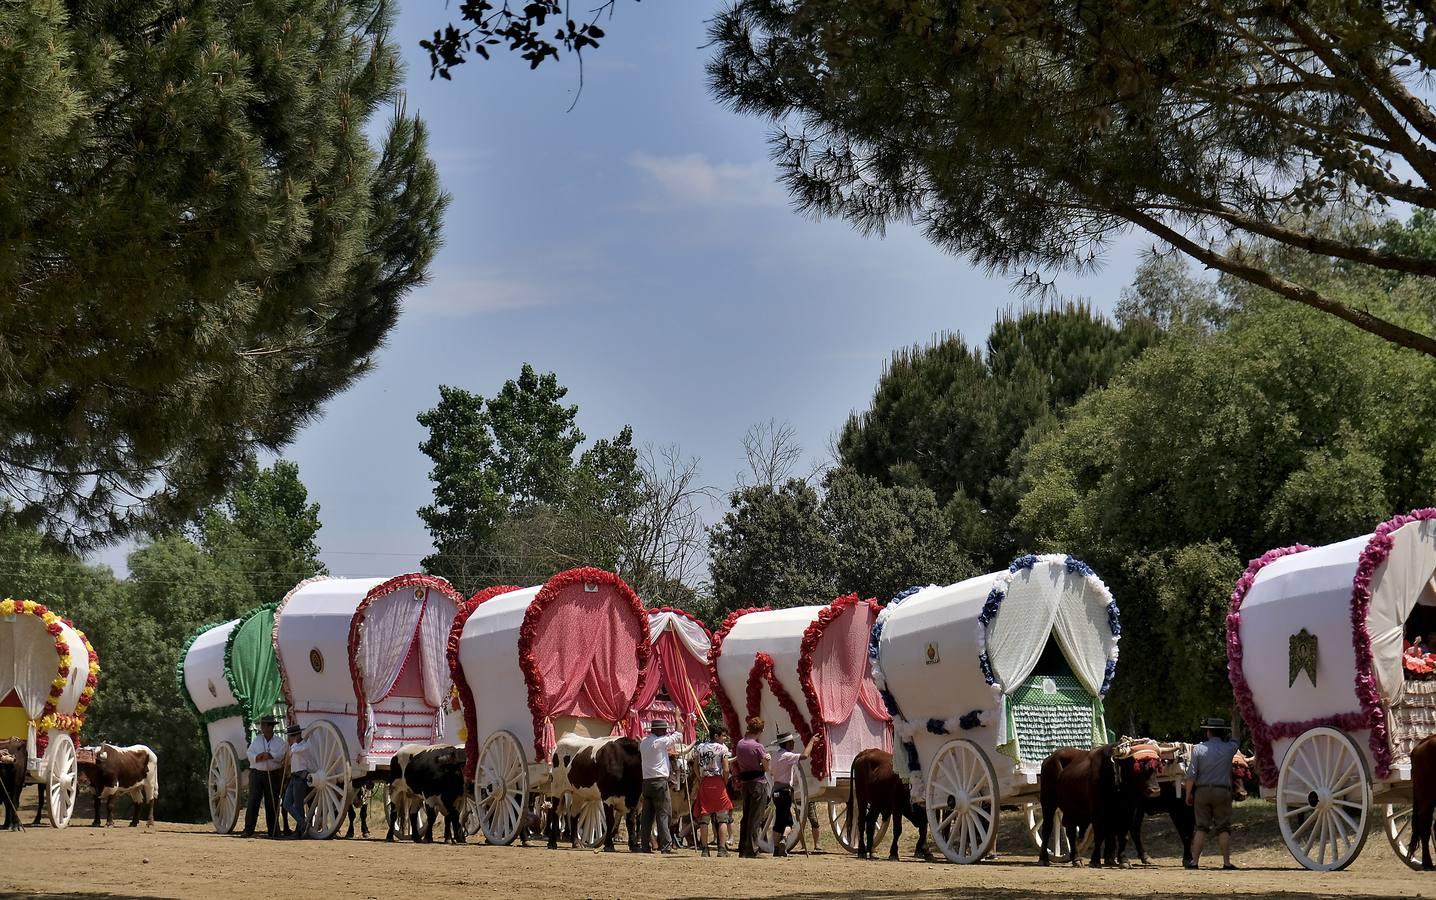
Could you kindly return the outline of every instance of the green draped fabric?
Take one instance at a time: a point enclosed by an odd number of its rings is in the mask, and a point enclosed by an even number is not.
[[[247,727],[265,714],[276,713],[282,695],[281,680],[272,640],[275,606],[271,604],[257,608],[244,616],[232,632],[226,650],[226,671],[231,689],[243,707]]]
[[[1054,750],[1060,747],[1090,747],[1103,743],[1106,737],[1103,705],[1100,699],[1088,693],[1074,677],[1032,675],[1004,699],[1004,713],[1007,717],[1007,731],[1012,740],[999,750],[1023,763],[1039,764]]]

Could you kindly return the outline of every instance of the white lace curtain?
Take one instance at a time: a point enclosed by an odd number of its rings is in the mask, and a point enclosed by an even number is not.
[[[430,591],[426,588],[406,588],[375,600],[368,607],[361,625],[359,653],[365,701],[370,704],[375,704],[390,694],[401,673],[416,632],[419,628]]]

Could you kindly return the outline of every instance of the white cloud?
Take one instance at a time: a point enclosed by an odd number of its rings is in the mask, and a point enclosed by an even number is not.
[[[724,207],[781,206],[785,200],[783,192],[775,182],[771,165],[764,163],[741,164],[726,162],[713,162],[698,153],[669,156],[659,156],[639,152],[630,156],[630,164],[648,177],[660,206],[689,206]]]
[[[461,317],[524,309],[572,302],[576,298],[569,285],[548,284],[502,273],[439,273],[433,276],[431,283],[415,291],[406,304],[410,312],[438,316]]]

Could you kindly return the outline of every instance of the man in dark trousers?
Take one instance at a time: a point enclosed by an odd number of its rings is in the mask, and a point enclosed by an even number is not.
[[[260,718],[260,732],[251,742],[246,753],[249,765],[249,795],[242,837],[253,837],[261,801],[265,809],[268,837],[275,838],[279,834],[278,804],[282,772],[287,754],[285,741],[274,733],[277,720],[272,714]]]

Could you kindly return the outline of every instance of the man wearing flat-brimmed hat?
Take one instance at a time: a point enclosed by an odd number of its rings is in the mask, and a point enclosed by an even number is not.
[[[787,856],[787,834],[793,824],[793,782],[803,776],[798,764],[809,757],[818,737],[815,732],[800,753],[795,751],[796,735],[788,731],[777,736],[773,746],[779,751],[771,762],[770,775],[772,779],[772,801],[775,807],[775,817],[773,827],[774,856]]]
[[[275,734],[276,718],[272,715],[265,715],[259,721],[259,731],[247,748],[247,757],[249,765],[249,795],[242,837],[253,837],[261,801],[264,805],[268,836],[273,838],[278,836],[279,828],[277,804],[281,783],[280,776],[287,756],[285,741]]]
[[[642,852],[651,853],[652,834],[656,816],[660,853],[671,855],[674,851],[670,829],[671,801],[669,793],[670,757],[677,754],[678,739],[668,735],[668,722],[654,719],[650,724],[650,734],[642,739],[639,744],[643,776],[640,824],[640,848]]]
[[[304,803],[309,787],[309,776],[311,769],[308,742],[303,740],[302,726],[292,723],[288,728],[286,735],[288,742],[286,762],[289,770],[283,794],[283,807],[296,822],[296,827],[292,837],[301,840],[307,836],[307,818],[305,814]]]
[[[1192,870],[1198,868],[1207,835],[1215,831],[1223,858],[1223,869],[1236,869],[1230,858],[1230,833],[1232,821],[1233,793],[1232,789],[1233,761],[1239,751],[1236,743],[1231,737],[1231,729],[1222,718],[1210,717],[1203,720],[1201,727],[1207,739],[1193,748],[1184,785],[1187,803],[1194,808],[1196,829],[1192,842],[1192,860],[1185,865]]]

